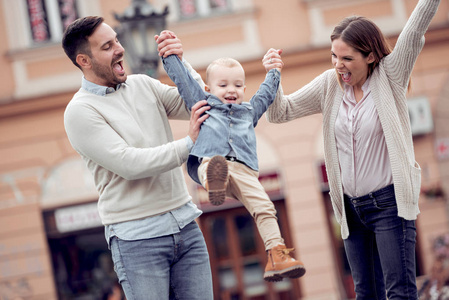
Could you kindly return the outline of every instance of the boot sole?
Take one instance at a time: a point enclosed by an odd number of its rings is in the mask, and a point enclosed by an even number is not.
[[[228,167],[227,162],[225,158],[221,156],[214,156],[210,161],[207,170],[207,179],[209,191],[208,190],[209,200],[213,205],[217,206],[223,204],[225,199],[226,193],[226,185],[228,174]]]
[[[285,271],[280,274],[283,278],[297,278],[301,277],[305,274],[306,270],[305,270],[304,266],[298,266],[294,267],[289,270]]]
[[[264,276],[264,280],[268,282],[278,282],[283,280],[283,277],[279,275],[274,273],[275,274],[266,274],[269,272],[265,272]]]
[[[292,279],[301,277],[305,274],[306,270],[305,270],[304,266],[300,265],[299,266],[295,266],[282,270],[282,272],[270,271],[265,272],[264,275],[264,280],[270,282],[275,282],[282,281],[284,277],[285,278],[290,278]]]

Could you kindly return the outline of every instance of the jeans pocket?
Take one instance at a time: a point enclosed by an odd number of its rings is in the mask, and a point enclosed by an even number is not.
[[[374,204],[376,207],[376,208],[384,210],[385,209],[397,208],[397,205],[395,197],[390,197],[386,198],[374,199]]]
[[[126,277],[126,273],[123,267],[120,251],[119,244],[118,246],[119,240],[118,236],[113,236],[110,241],[111,247],[111,254],[114,267],[114,270],[116,273],[120,283],[127,278]]]

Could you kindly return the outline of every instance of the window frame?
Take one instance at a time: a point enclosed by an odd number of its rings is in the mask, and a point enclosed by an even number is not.
[[[233,12],[234,5],[232,0],[225,0],[227,5],[225,9],[214,9],[211,5],[210,0],[193,0],[195,7],[195,14],[188,16],[184,16],[181,11],[181,7],[180,0],[172,0],[173,3],[173,7],[175,7],[176,15],[176,19],[180,21],[191,20],[195,20],[199,19]]]
[[[29,45],[30,47],[43,45],[60,42],[65,28],[61,13],[60,4],[60,0],[33,0],[35,1],[40,1],[45,8],[46,19],[48,23],[49,39],[42,41],[36,41],[33,36],[33,29],[31,23],[29,9],[30,9],[30,5],[29,1],[33,1],[31,0],[23,0],[26,12],[25,14],[28,28],[29,32]],[[72,0],[75,8],[75,18],[79,17],[78,0]]]

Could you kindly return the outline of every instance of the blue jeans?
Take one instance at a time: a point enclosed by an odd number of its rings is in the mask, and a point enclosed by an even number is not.
[[[385,300],[388,295],[388,300],[404,299],[418,299],[416,283],[415,256],[416,232],[415,222],[406,220],[398,216],[393,184],[384,188],[361,197],[351,198],[345,195],[345,207],[349,230],[349,237],[343,241],[346,253],[355,285],[356,299],[361,300],[370,299]]]
[[[176,234],[149,239],[127,241],[118,239],[115,235],[111,240],[111,250],[114,267],[126,296],[127,300],[162,300],[166,299],[207,300],[213,299],[213,293],[211,272],[208,253],[203,236],[196,222],[193,221]]]

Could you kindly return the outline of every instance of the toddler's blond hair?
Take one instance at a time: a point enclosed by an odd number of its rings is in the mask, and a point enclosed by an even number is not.
[[[241,67],[243,71],[243,69],[242,65],[235,59],[227,57],[223,57],[215,60],[211,63],[209,65],[207,68],[206,73],[206,83],[209,83],[210,74],[215,66],[222,66],[231,68],[234,67]]]

